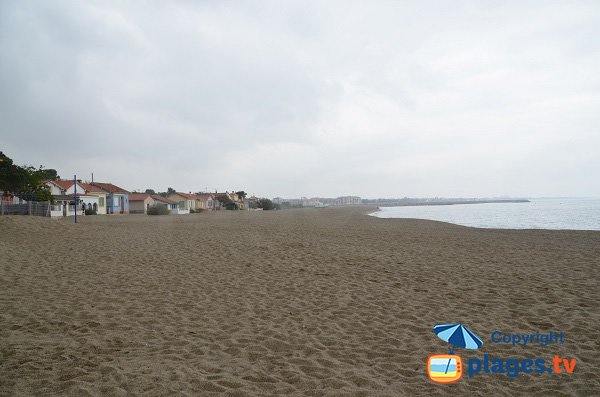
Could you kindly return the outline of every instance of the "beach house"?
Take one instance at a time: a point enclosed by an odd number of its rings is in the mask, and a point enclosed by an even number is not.
[[[91,182],[90,185],[94,186],[100,189],[106,193],[106,200],[107,214],[125,214],[129,213],[129,193],[128,191],[113,184],[109,183]]]
[[[80,182],[79,184],[84,190],[86,195],[98,197],[98,204],[96,210],[96,214],[107,214],[107,204],[106,206],[107,198],[107,193],[99,187],[89,184],[91,183]]]
[[[83,183],[78,179],[76,183],[74,180],[51,180],[44,182],[49,188],[54,200],[54,205],[51,207],[50,216],[74,216],[76,211],[78,215],[83,215],[84,209],[89,211],[98,210],[99,202],[98,197],[87,193]]]
[[[179,207],[177,202],[161,196],[159,195],[152,195],[152,198],[155,200],[154,203],[155,206],[166,206],[169,210],[170,214],[189,214],[189,210],[184,209]]]
[[[214,206],[214,195],[210,193],[196,193],[195,195],[194,193],[195,204],[195,208],[198,209],[209,210],[213,210]]]
[[[155,205],[155,201],[153,197],[149,194],[141,193],[131,193],[128,195],[129,201],[129,214],[146,214],[149,208]]]
[[[189,214],[189,210],[182,208],[180,209],[177,201],[174,201],[159,195],[152,195],[144,193],[130,193],[128,197],[129,199],[129,214],[147,214],[150,208],[158,206],[164,206],[170,214]]]
[[[196,201],[193,193],[173,192],[166,197],[170,200],[176,201],[178,204],[178,208],[190,211],[196,209]]]

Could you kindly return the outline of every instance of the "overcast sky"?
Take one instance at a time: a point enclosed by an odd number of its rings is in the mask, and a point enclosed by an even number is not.
[[[359,195],[365,197],[430,196],[600,196],[600,1],[525,2],[345,1],[215,1],[123,2],[97,1],[1,1],[0,6],[0,149],[17,162],[56,168],[61,175],[108,181],[128,189],[241,190],[267,197]]]

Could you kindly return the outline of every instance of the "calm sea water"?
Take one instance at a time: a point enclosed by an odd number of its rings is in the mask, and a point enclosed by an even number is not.
[[[382,218],[411,218],[435,220],[473,227],[488,228],[527,229],[560,229],[583,230],[600,230],[600,198],[551,198],[547,199],[533,199],[528,203],[501,203],[428,206],[381,207],[381,210],[371,215]]]

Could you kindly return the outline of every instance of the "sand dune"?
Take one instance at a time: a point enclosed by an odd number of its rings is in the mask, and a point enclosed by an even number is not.
[[[186,216],[87,216],[80,223],[31,217],[0,217],[0,395],[132,396],[136,395],[267,396],[291,395],[306,396],[491,395],[600,395],[600,338],[600,232],[482,230],[429,221],[382,219],[365,216],[365,208],[345,209],[327,208],[254,213],[240,212],[205,213]],[[429,382],[424,364],[429,354],[446,352],[447,345],[432,334],[434,323],[463,322],[482,337],[486,354],[501,357],[573,357],[578,359],[574,374],[522,374],[513,379],[500,375],[483,375],[444,386]],[[490,332],[497,329],[509,332],[565,331],[565,345],[519,348],[489,343]]]

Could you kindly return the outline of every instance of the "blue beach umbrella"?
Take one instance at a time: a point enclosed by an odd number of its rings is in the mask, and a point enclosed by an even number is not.
[[[452,344],[452,346],[469,349],[477,349],[482,346],[483,343],[481,339],[466,327],[461,324],[442,324],[434,326],[434,331],[437,336],[444,341]]]

